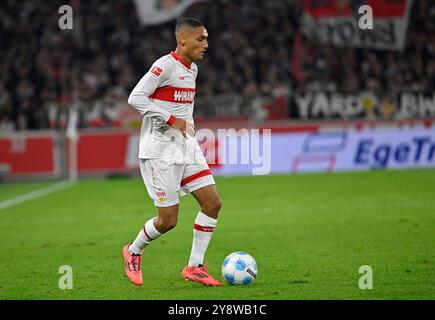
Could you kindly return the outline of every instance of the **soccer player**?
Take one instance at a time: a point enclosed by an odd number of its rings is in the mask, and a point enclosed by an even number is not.
[[[145,247],[176,226],[179,208],[179,196],[191,193],[198,202],[201,209],[197,215],[193,229],[193,243],[189,260],[182,273],[182,278],[188,280],[211,286],[220,286],[220,282],[212,277],[204,264],[204,257],[213,232],[216,226],[218,214],[222,204],[221,200],[217,192],[214,179],[197,141],[194,137],[193,110],[194,105],[195,85],[198,69],[194,61],[201,60],[208,47],[208,33],[203,24],[195,19],[187,18],[178,22],[175,30],[177,46],[176,50],[158,59],[138,83],[129,96],[128,103],[137,109],[143,117],[139,145],[139,153],[140,169],[146,188],[156,207],[158,215],[148,220],[132,243],[125,245],[122,251],[125,263],[125,271],[129,279],[136,285],[142,285],[141,256]]]

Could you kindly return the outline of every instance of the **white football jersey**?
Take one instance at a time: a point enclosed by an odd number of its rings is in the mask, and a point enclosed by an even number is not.
[[[196,64],[186,65],[174,51],[157,60],[138,83],[129,96],[128,103],[137,109],[143,117],[140,135],[139,148],[139,158],[143,159],[156,158],[163,158],[173,160],[177,163],[187,163],[192,161],[193,153],[200,151],[197,139],[191,137],[186,139],[179,130],[173,128],[167,123],[173,121],[174,117],[193,122],[193,115],[196,80],[198,69]]]

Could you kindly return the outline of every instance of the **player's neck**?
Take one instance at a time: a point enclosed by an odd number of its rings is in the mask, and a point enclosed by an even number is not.
[[[193,61],[185,54],[184,55],[178,47],[177,47],[175,51],[174,51],[176,55],[180,58],[185,65],[190,66]]]

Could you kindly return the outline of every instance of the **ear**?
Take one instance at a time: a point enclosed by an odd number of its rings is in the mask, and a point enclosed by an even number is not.
[[[185,46],[186,42],[186,38],[184,34],[180,33],[180,44],[183,46]]]

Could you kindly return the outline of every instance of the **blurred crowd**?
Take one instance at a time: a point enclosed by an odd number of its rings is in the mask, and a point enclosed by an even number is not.
[[[79,127],[125,126],[139,121],[137,113],[126,105],[129,92],[157,58],[175,49],[174,29],[175,21],[156,26],[141,26],[132,0],[115,1],[73,0],[68,3],[74,10],[73,30],[60,30],[58,24],[59,16],[58,9],[65,1],[34,1],[2,0],[0,6],[0,131],[53,128],[65,128],[70,109],[79,111]],[[294,40],[303,11],[302,0],[244,1],[215,0],[193,4],[184,15],[199,18],[207,27],[209,34],[209,49],[204,60],[199,63],[200,70],[197,85],[197,99],[226,95],[238,95],[249,101],[266,97],[286,96],[296,92],[311,90],[350,92],[365,90],[373,92],[408,90],[433,93],[435,85],[435,2],[430,0],[413,1],[405,49],[401,52],[337,47],[313,43],[302,37],[302,51],[301,68],[305,76],[303,81],[294,78],[292,71],[292,56]]]

